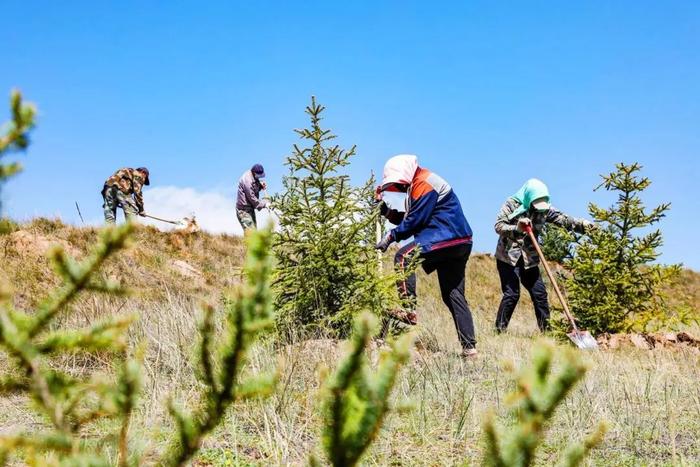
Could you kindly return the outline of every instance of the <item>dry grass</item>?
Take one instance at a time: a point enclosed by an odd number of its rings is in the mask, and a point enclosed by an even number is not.
[[[480,358],[466,362],[457,357],[457,341],[451,317],[440,301],[435,278],[420,277],[421,313],[417,332],[420,345],[407,369],[402,372],[393,400],[404,409],[390,416],[386,427],[366,459],[367,465],[460,465],[478,463],[481,450],[483,414],[494,408],[504,424],[506,396],[513,385],[502,364],[506,360],[518,365],[526,361],[535,340],[539,338],[529,301],[525,298],[516,313],[509,334],[497,336],[491,331],[500,294],[493,257],[478,254],[470,261],[468,295],[477,321]],[[145,228],[138,230],[132,249],[109,264],[104,274],[121,277],[136,293],[127,299],[83,297],[63,324],[76,327],[109,314],[136,313],[141,317],[130,333],[134,343],[147,342],[144,389],[131,439],[147,453],[157,451],[171,426],[163,404],[170,395],[189,401],[195,392],[191,360],[200,300],[218,304],[222,292],[238,283],[243,249],[240,239],[202,234],[187,239]],[[541,454],[541,465],[548,465],[569,441],[583,437],[599,420],[607,420],[610,431],[590,462],[596,465],[700,465],[700,354],[694,349],[644,351],[628,348],[620,350],[582,354],[591,368],[583,384],[578,386],[550,428],[548,441]],[[255,348],[251,356],[252,371],[280,366],[281,378],[277,392],[268,400],[240,404],[206,446],[199,464],[226,465],[302,465],[312,450],[318,449],[319,428],[318,391],[325,369],[333,367],[340,351],[338,344],[324,339],[283,348],[270,341]],[[37,301],[54,281],[45,259],[31,250],[18,252],[6,235],[0,238],[0,275],[11,282],[16,291],[16,306],[27,308]],[[22,229],[63,243],[81,256],[97,236],[93,229],[74,229],[52,221],[38,220]],[[36,429],[42,422],[30,413],[26,400],[4,397],[0,402],[0,432],[19,428]],[[689,271],[678,294],[698,309],[700,276]],[[109,367],[109,361],[88,361],[75,357],[62,362],[78,370]],[[182,260],[202,274],[187,278],[172,262]],[[0,355],[0,370],[5,365]]]

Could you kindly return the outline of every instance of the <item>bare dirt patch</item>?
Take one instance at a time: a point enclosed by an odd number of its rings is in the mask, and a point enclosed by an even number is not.
[[[23,230],[19,230],[10,234],[7,240],[7,245],[13,249],[21,256],[30,256],[35,257],[44,256],[56,245],[63,247],[66,252],[72,255],[76,254],[77,250],[64,241]]]
[[[650,333],[648,334],[643,333],[623,334],[605,334],[598,337],[597,340],[602,349],[611,350],[633,347],[644,350],[651,350],[659,348],[673,349],[694,348],[700,352],[700,339],[687,332]]]

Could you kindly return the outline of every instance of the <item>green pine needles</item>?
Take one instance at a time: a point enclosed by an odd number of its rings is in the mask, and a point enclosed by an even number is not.
[[[177,422],[178,432],[170,451],[166,456],[164,465],[184,465],[197,453],[205,436],[223,421],[228,408],[235,402],[247,399],[265,397],[273,392],[276,382],[276,374],[264,374],[240,380],[246,361],[246,352],[261,334],[273,326],[269,277],[271,268],[269,254],[271,235],[266,231],[257,231],[247,236],[248,250],[245,268],[246,284],[235,299],[227,304],[226,308],[228,328],[223,339],[223,347],[216,349],[212,308],[206,309],[205,318],[201,326],[202,341],[199,354],[200,378],[205,388],[202,393],[200,406],[190,415],[171,402],[171,413]]]
[[[129,449],[128,437],[131,415],[136,406],[141,376],[140,358],[128,357],[126,333],[131,318],[114,318],[77,331],[55,327],[57,315],[70,312],[70,305],[81,292],[120,294],[126,293],[118,284],[97,279],[97,273],[106,260],[124,246],[133,226],[128,224],[121,227],[105,229],[95,250],[87,260],[77,264],[59,248],[52,251],[52,259],[64,283],[31,314],[13,308],[10,294],[5,289],[0,296],[0,346],[11,358],[15,370],[0,378],[0,394],[26,394],[48,421],[46,431],[0,436],[0,465],[4,465],[12,457],[21,457],[29,465],[115,465],[110,453],[117,452],[119,466],[140,465],[143,461]],[[203,388],[198,406],[190,413],[172,403],[170,407],[177,429],[169,448],[155,465],[182,466],[196,455],[205,437],[222,422],[230,406],[237,401],[269,395],[274,390],[276,374],[264,374],[242,380],[246,364],[246,352],[261,334],[272,327],[270,281],[270,232],[260,231],[248,236],[248,253],[245,268],[246,281],[235,298],[226,304],[227,328],[223,337],[215,333],[213,308],[206,308],[200,331],[202,341],[199,354],[200,378]],[[55,358],[76,353],[91,355],[113,354],[113,376],[96,374],[77,375],[60,370]],[[114,433],[105,433],[103,439],[87,442],[84,432],[97,423],[111,420],[120,422]]]
[[[326,387],[327,396],[324,405],[325,418],[323,436],[323,443],[328,461],[335,467],[348,467],[356,465],[369,446],[377,436],[387,414],[390,410],[389,397],[399,370],[409,357],[409,350],[412,343],[412,336],[406,334],[392,344],[391,350],[383,353],[375,374],[371,374],[366,353],[376,321],[372,315],[365,314],[358,319],[350,343],[350,351],[341,362]],[[320,465],[317,460],[312,459],[312,465]]]
[[[548,261],[561,264],[573,258],[575,254],[575,250],[577,243],[581,239],[581,235],[577,233],[568,231],[554,224],[546,224],[543,232],[540,238],[541,247],[544,254]]]
[[[133,226],[127,225],[119,228],[104,230],[100,242],[91,256],[81,263],[77,263],[58,247],[52,251],[51,258],[59,275],[63,280],[63,285],[42,302],[34,313],[26,313],[13,307],[10,294],[6,291],[0,296],[0,346],[10,357],[15,370],[0,379],[0,393],[26,393],[49,423],[46,431],[0,436],[0,464],[5,464],[10,453],[21,453],[29,465],[53,465],[60,461],[71,465],[109,465],[97,452],[96,446],[85,442],[82,436],[85,430],[99,421],[113,419],[122,421],[117,436],[120,449],[120,464],[127,464],[126,439],[129,421],[139,386],[138,362],[126,357],[125,331],[132,318],[116,318],[79,330],[54,329],[52,325],[59,313],[64,313],[80,292],[87,291],[112,294],[123,294],[124,290],[116,283],[102,281],[95,276],[103,263],[124,245]],[[57,357],[77,352],[90,355],[109,353],[115,355],[116,379],[97,374],[78,375],[61,370],[55,363]]]
[[[280,227],[273,244],[277,263],[274,285],[278,330],[287,339],[317,333],[345,337],[350,334],[354,317],[365,310],[380,316],[397,298],[393,285],[394,279],[380,273],[374,248],[374,227],[378,214],[373,198],[373,178],[361,187],[353,187],[348,176],[341,171],[349,165],[355,153],[355,146],[346,151],[332,141],[337,137],[320,126],[324,109],[312,96],[311,104],[305,109],[310,121],[310,128],[294,130],[308,146],[293,145],[293,154],[285,160],[290,173],[283,179],[284,191],[272,201],[280,219]]]
[[[665,303],[663,290],[680,275],[680,265],[665,266],[654,263],[660,254],[658,250],[663,242],[661,231],[657,229],[640,233],[657,224],[666,214],[670,207],[670,203],[664,203],[647,211],[640,195],[652,184],[649,179],[638,175],[642,168],[637,162],[630,165],[622,163],[616,165],[616,170],[602,177],[603,181],[599,187],[617,194],[617,200],[614,205],[606,209],[593,204],[589,205],[590,214],[603,228],[591,231],[588,238],[581,241],[573,258],[567,264],[573,275],[565,282],[572,310],[579,321],[580,327],[597,334],[606,332],[613,333],[633,330],[646,331],[686,321],[686,317],[681,310],[674,310]]]
[[[29,133],[34,126],[35,122],[36,109],[34,105],[30,103],[24,103],[21,95],[19,91],[15,90],[11,93],[10,100],[11,120],[0,127],[0,184],[13,175],[21,170],[21,165],[17,162],[6,164],[2,163],[1,158],[9,152],[15,150],[24,150],[29,144]]]
[[[572,349],[564,349],[561,369],[554,375],[552,371],[554,347],[544,343],[536,346],[533,352],[532,364],[522,369],[516,380],[516,390],[510,395],[511,409],[511,416],[517,420],[515,426],[506,432],[497,428],[494,414],[488,417],[484,427],[486,446],[483,461],[484,465],[495,467],[526,467],[534,464],[537,448],[543,443],[548,422],[553,418],[555,411],[579,380],[583,379],[586,369],[579,356]],[[558,465],[572,467],[579,465],[590,450],[600,442],[605,432],[605,427],[602,423],[590,436],[581,443],[573,443],[562,455]]]

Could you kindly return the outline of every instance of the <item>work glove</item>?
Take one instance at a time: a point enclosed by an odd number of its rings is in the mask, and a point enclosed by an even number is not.
[[[260,202],[258,204],[257,210],[259,211],[261,210],[269,207],[269,202],[266,200],[260,200]]]
[[[394,242],[393,234],[390,231],[375,247],[375,248],[383,252],[387,252],[386,251],[390,245]]]
[[[146,217],[146,212],[142,210],[143,211],[141,211],[137,214],[142,217]]]
[[[374,198],[377,203],[382,202],[382,188],[381,186],[377,186],[375,189]]]
[[[262,180],[261,179],[260,184],[262,188],[262,190],[266,190],[267,189],[267,185],[266,181]]]
[[[380,214],[385,217],[388,213],[389,212],[389,208],[387,204],[383,201],[381,201],[379,205],[380,209]]]
[[[527,226],[531,226],[531,221],[530,219],[526,217],[521,217],[523,218],[518,219],[517,227],[518,231],[523,232],[525,232],[525,227]]]

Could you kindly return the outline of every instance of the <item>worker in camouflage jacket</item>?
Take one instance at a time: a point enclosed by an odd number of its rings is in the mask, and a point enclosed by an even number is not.
[[[267,201],[260,198],[260,192],[266,189],[265,174],[264,167],[260,164],[255,164],[252,168],[244,173],[239,180],[236,205],[237,217],[245,232],[256,227],[256,210],[258,211],[268,207]]]
[[[592,222],[568,216],[551,205],[548,188],[542,181],[530,178],[517,193],[507,199],[499,213],[494,227],[499,237],[496,253],[497,264],[503,295],[496,318],[496,331],[501,332],[506,330],[520,297],[520,283],[524,286],[529,293],[533,303],[538,326],[543,331],[548,329],[550,312],[546,287],[540,275],[538,254],[525,230],[526,225],[531,225],[536,238],[541,234],[545,225],[551,223],[571,231],[582,233],[596,226]]]
[[[136,169],[130,168],[123,168],[119,170],[106,180],[102,192],[105,221],[109,224],[114,224],[116,220],[117,207],[121,207],[127,221],[131,221],[136,215],[145,215],[142,189],[144,185],[150,185],[149,174],[148,168],[141,167]]]

